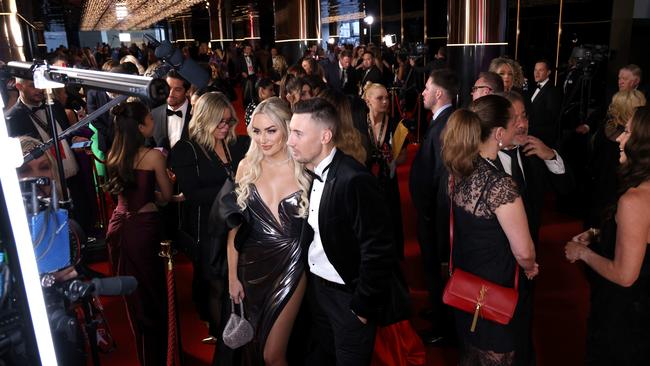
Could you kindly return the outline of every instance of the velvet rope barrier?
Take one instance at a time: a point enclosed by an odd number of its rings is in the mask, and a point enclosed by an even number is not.
[[[179,365],[179,359],[176,315],[175,292],[175,283],[173,261],[173,251],[171,248],[171,241],[161,241],[161,251],[159,255],[167,260],[167,269],[166,273],[167,281],[168,318],[168,329],[167,366],[174,366]]]

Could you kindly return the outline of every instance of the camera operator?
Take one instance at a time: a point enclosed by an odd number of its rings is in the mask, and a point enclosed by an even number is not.
[[[85,365],[84,342],[80,342],[81,336],[80,328],[76,326],[74,310],[69,309],[69,302],[52,287],[51,289],[44,289],[44,293],[49,316],[52,323],[52,330],[58,362],[63,365]],[[56,167],[56,161],[48,150],[38,158],[28,162],[17,168],[18,179],[41,177],[48,178],[58,192],[55,196],[61,197],[61,187],[59,183],[58,171]],[[66,267],[51,273],[56,283],[60,284],[79,276],[73,264]],[[41,142],[29,136],[19,136],[23,155],[28,153],[39,146]],[[39,184],[37,192],[39,198],[51,197],[51,186]]]

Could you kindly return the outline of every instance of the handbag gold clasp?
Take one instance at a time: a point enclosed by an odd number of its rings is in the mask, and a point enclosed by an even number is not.
[[[481,307],[483,306],[483,302],[488,289],[486,285],[482,285],[477,301],[473,318],[470,330],[472,333],[476,331],[475,330],[480,312]]]

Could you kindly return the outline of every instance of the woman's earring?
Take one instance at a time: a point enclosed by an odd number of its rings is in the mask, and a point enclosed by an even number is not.
[[[498,144],[499,148],[502,148],[503,147],[503,143],[501,139],[499,141],[498,139]]]

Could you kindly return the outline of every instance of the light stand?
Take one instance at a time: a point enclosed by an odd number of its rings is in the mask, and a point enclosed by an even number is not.
[[[374,17],[371,15],[369,15],[364,18],[364,22],[368,25],[369,31],[369,40],[368,44],[372,43],[372,25],[374,21]]]

